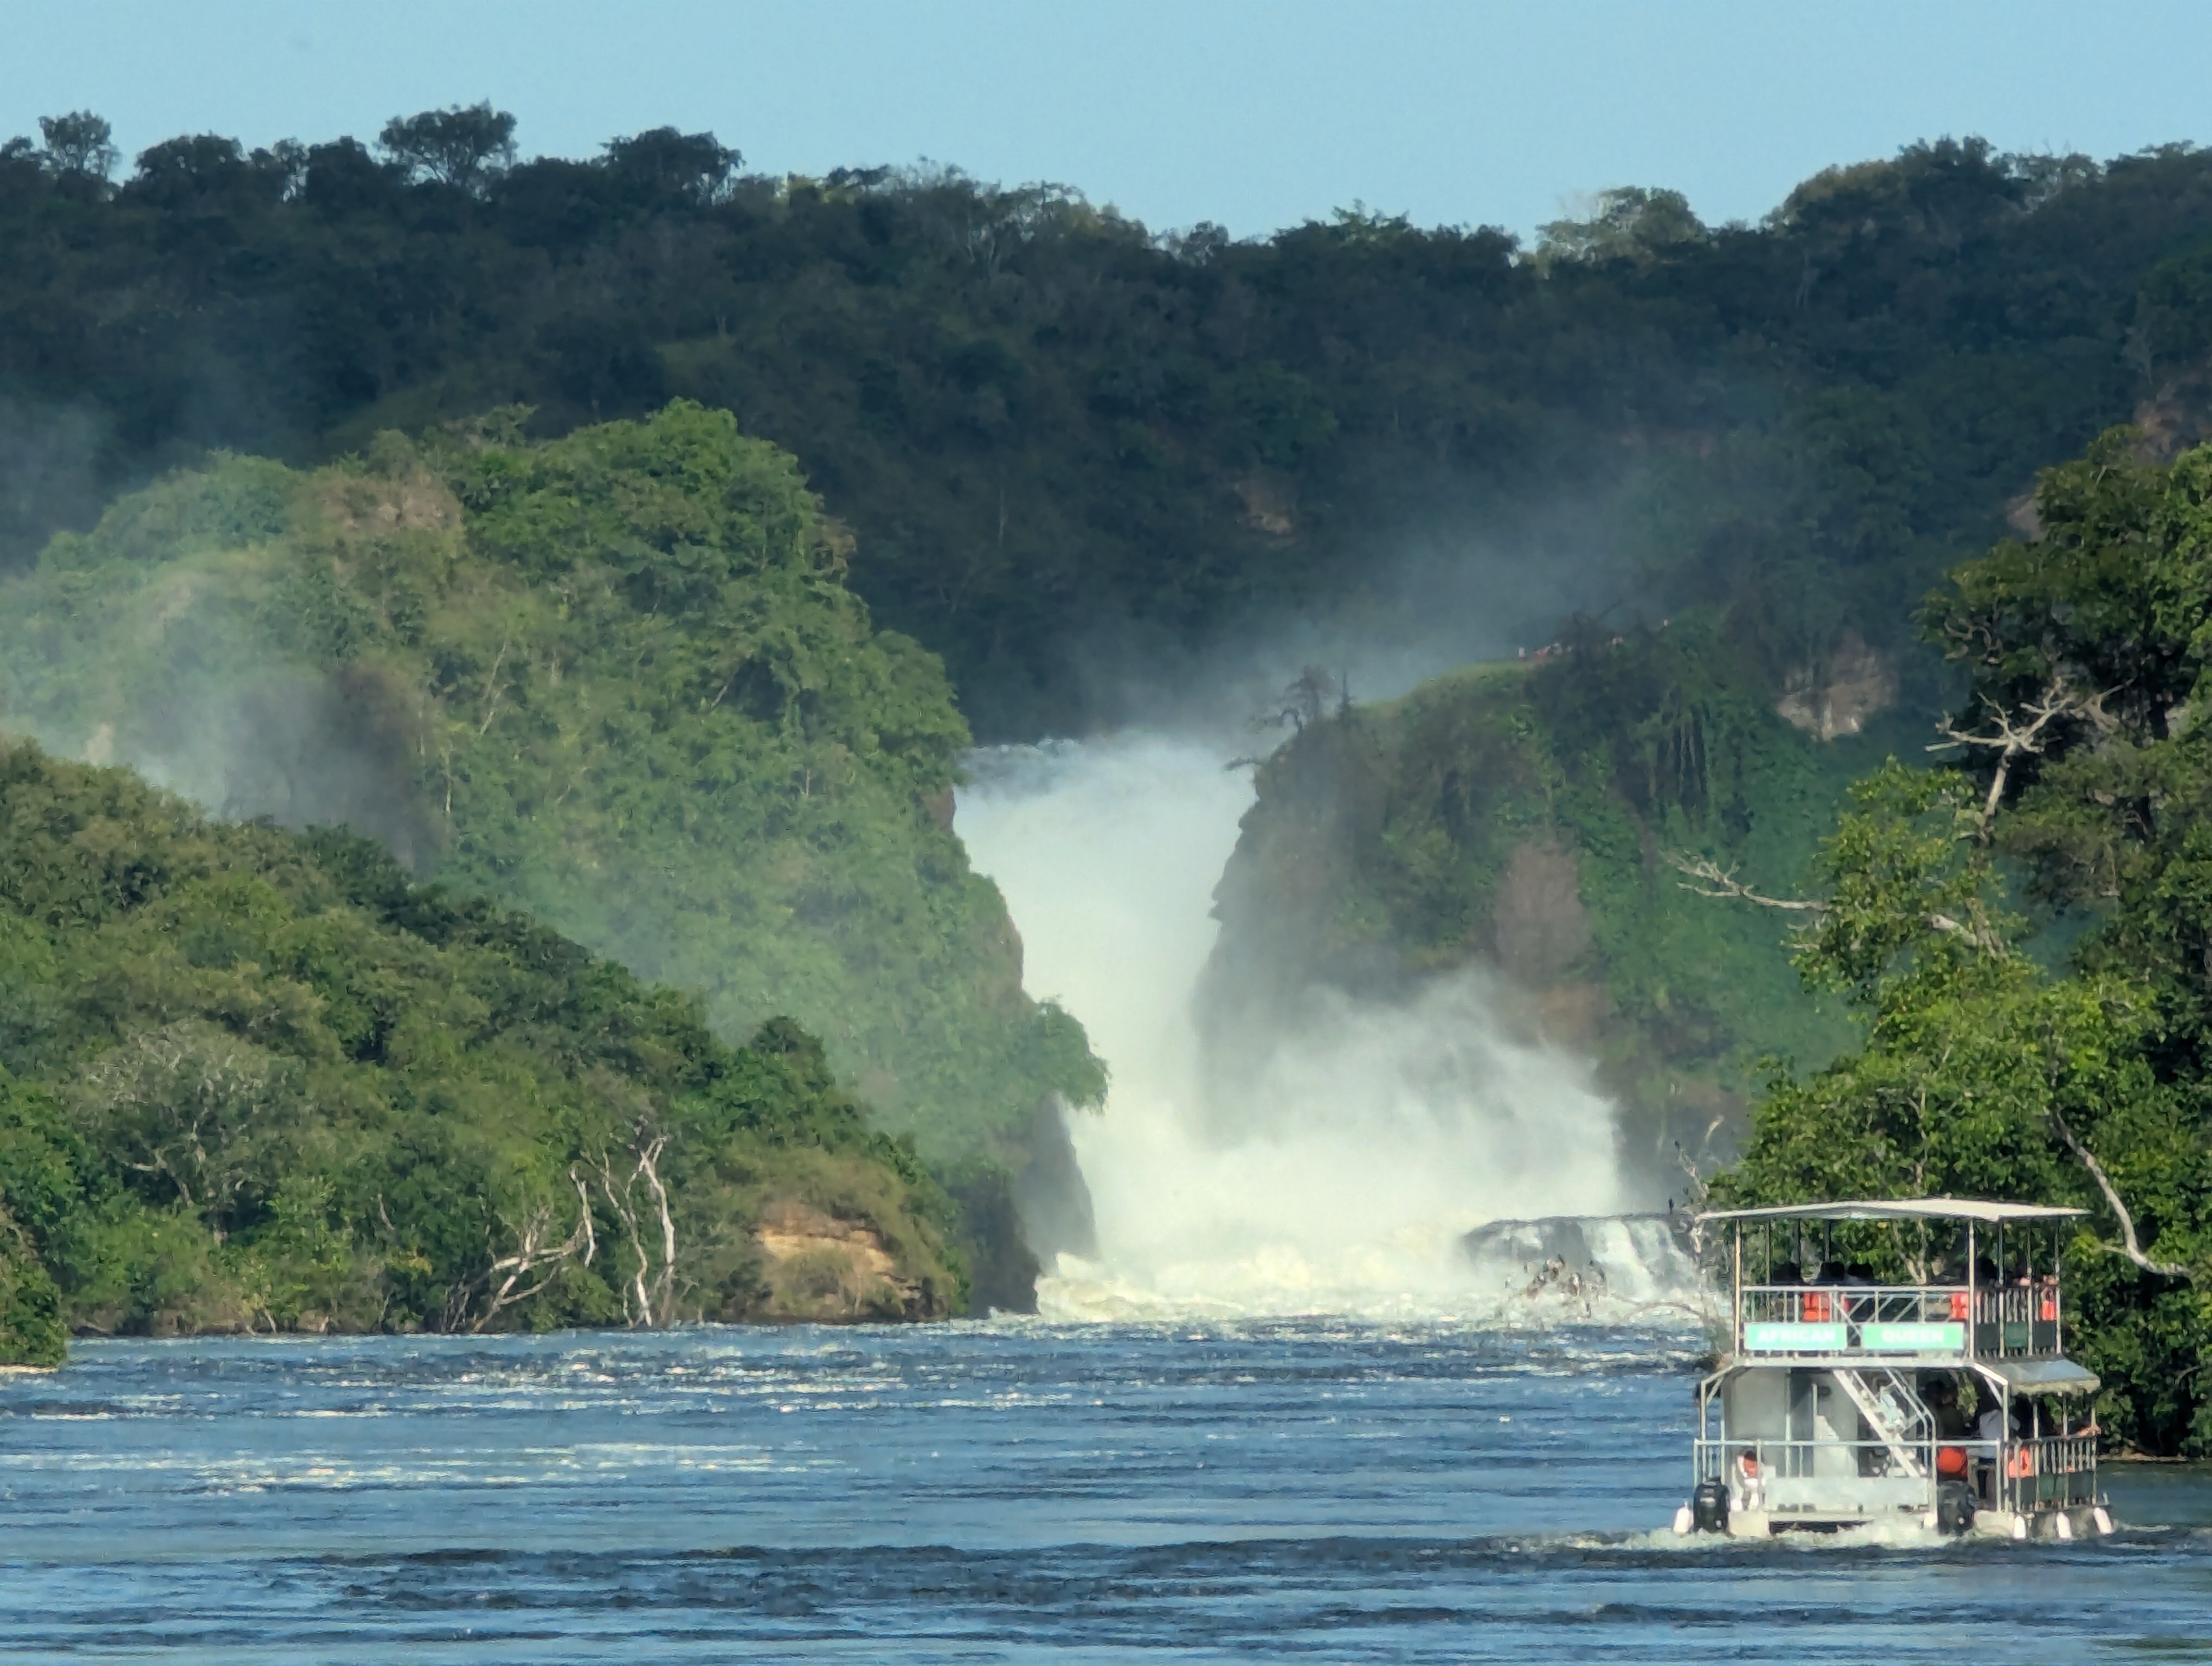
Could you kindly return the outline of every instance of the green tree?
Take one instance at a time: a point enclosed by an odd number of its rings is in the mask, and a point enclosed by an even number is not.
[[[87,110],[55,117],[40,117],[39,125],[44,142],[43,159],[53,172],[105,183],[112,175],[118,154],[112,141],[112,128],[106,119]]]
[[[0,1363],[53,1363],[68,1326],[106,1333],[291,1329],[476,1330],[713,1318],[932,1318],[967,1299],[951,1204],[910,1149],[870,1128],[867,1111],[832,1079],[818,1043],[787,1018],[760,1025],[755,1047],[718,1043],[692,999],[643,984],[529,920],[411,882],[388,854],[354,836],[212,821],[122,771],[64,763],[16,742],[0,748]],[[811,1292],[789,1279],[763,1229],[793,1218],[822,1229],[816,1260],[837,1275]]]
[[[1680,192],[1667,189],[1623,187],[1601,192],[1587,219],[1550,222],[1540,227],[1536,258],[1541,262],[1624,260],[1647,264],[1683,245],[1701,242],[1708,233]]]
[[[515,117],[485,102],[392,118],[379,133],[379,144],[389,159],[410,177],[475,192],[514,164]]]
[[[88,538],[58,540],[40,575],[14,588],[29,610],[1,630],[0,717],[67,748],[137,763],[232,812],[356,824],[447,885],[524,909],[651,979],[695,991],[732,1041],[787,1012],[819,1036],[890,1129],[913,1134],[933,1161],[1020,1161],[1029,1124],[1048,1094],[1095,1104],[1103,1077],[1073,1019],[1022,993],[1019,947],[996,889],[973,872],[948,822],[967,731],[936,658],[875,623],[844,581],[853,542],[823,512],[788,453],[739,434],[730,414],[678,401],[645,422],[605,423],[546,444],[523,440],[515,412],[414,441],[387,433],[362,459],[310,477],[243,459],[122,501]],[[251,902],[235,898],[239,940],[252,939]],[[206,957],[237,954],[203,926]]]

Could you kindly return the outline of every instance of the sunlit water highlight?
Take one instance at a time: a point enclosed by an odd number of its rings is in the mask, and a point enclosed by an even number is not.
[[[1658,1530],[1683,1493],[1692,1360],[1666,1335],[1301,1322],[1210,1325],[995,1324],[846,1331],[708,1329],[650,1335],[86,1344],[64,1373],[0,1383],[0,1657],[223,1663],[871,1661],[1819,1661],[1829,1663],[2203,1657],[2212,1582],[2212,1487],[2199,1473],[2123,1472],[2112,1485],[2127,1530],[2113,1541],[2029,1545],[1801,1539],[1765,1546],[1685,1542]]]

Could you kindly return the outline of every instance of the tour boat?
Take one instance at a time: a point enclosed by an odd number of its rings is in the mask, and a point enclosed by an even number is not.
[[[1940,1198],[1884,1201],[1844,1201],[1710,1213],[1698,1218],[1704,1231],[1723,1228],[1730,1293],[1728,1346],[1698,1389],[1692,1498],[1676,1513],[1674,1530],[1757,1537],[1787,1529],[1832,1530],[1885,1523],[2026,1539],[2110,1534],[2112,1518],[2096,1484],[2096,1432],[2087,1407],[2100,1379],[2066,1356],[2059,1239],[2078,1209]]]

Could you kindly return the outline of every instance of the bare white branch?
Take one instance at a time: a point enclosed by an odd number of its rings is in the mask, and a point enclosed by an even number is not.
[[[657,1162],[667,1145],[667,1136],[662,1134],[634,1150],[635,1163],[628,1177],[617,1181],[610,1157],[604,1152],[599,1156],[600,1188],[630,1243],[636,1261],[624,1291],[624,1303],[631,1325],[649,1328],[665,1323],[672,1317],[674,1268],[678,1245],[668,1193],[658,1172]],[[641,1227],[635,1189],[642,1178],[658,1216],[659,1243],[657,1267],[654,1251]]]
[[[2061,718],[2080,718],[2107,735],[2117,727],[2117,720],[2105,708],[2110,690],[2084,696],[2075,691],[2063,675],[2056,675],[2041,695],[2015,716],[1986,696],[1983,699],[1995,732],[1986,734],[1964,730],[1948,720],[1938,727],[1943,739],[1927,747],[1929,751],[1945,751],[1964,747],[1996,751],[1997,757],[1990,787],[1978,819],[1985,830],[2001,806],[2015,759],[2040,754],[2051,742],[2050,727]]]
[[[1962,922],[1940,912],[1930,911],[1925,917],[1928,926],[1939,932],[1959,937],[1986,953],[1998,956],[2005,952],[2004,945],[1984,922]]]
[[[1819,901],[1770,897],[1753,891],[1736,879],[1735,867],[1724,869],[1711,859],[1671,851],[1665,854],[1668,863],[1687,878],[1679,883],[1680,887],[1703,896],[1747,901],[1763,907],[1788,911],[1801,911],[1817,915],[1826,912],[1827,905]]]
[[[550,1240],[554,1228],[550,1205],[536,1209],[518,1231],[518,1247],[514,1253],[494,1260],[487,1272],[487,1279],[507,1274],[495,1289],[489,1292],[485,1306],[470,1327],[480,1333],[498,1312],[544,1290],[558,1274],[562,1264],[588,1247],[596,1249],[587,1197],[578,1186],[580,1207],[578,1222],[565,1239],[556,1243]],[[522,1284],[535,1270],[541,1274],[533,1284]]]
[[[2120,1225],[2124,1241],[2123,1245],[2100,1244],[2108,1253],[2119,1254],[2147,1271],[2169,1277],[2193,1279],[2192,1270],[2182,1265],[2154,1261],[2142,1250],[2133,1219],[2100,1163],[2077,1138],[2062,1113],[2054,1104],[2049,1115],[2065,1144],[2093,1177]]]

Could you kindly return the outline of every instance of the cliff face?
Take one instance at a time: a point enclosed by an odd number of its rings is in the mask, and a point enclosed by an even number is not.
[[[1722,646],[1692,621],[1668,630],[1527,664],[1480,666],[1427,684],[1404,700],[1311,722],[1261,768],[1257,796],[1216,898],[1223,932],[1200,997],[1211,1067],[1223,1079],[1247,1072],[1268,1037],[1324,989],[1389,999],[1470,964],[1492,970],[1509,993],[1508,1023],[1597,1060],[1601,1084],[1618,1102],[1623,1164],[1656,1197],[1680,1181],[1680,1158],[1713,1160],[1732,1151],[1762,1055],[1819,1063],[1849,1039],[1841,1018],[1806,1000],[1788,958],[1785,916],[1686,891],[1670,854],[1709,856],[1769,895],[1792,891],[1849,779],[1899,741],[1895,715],[1863,712],[1857,732],[1805,733],[1756,683],[1732,676]]]

